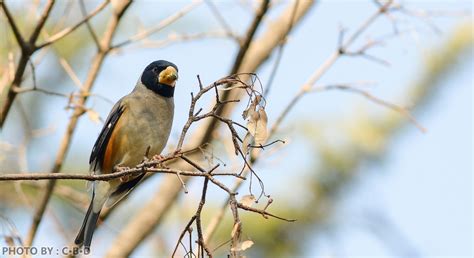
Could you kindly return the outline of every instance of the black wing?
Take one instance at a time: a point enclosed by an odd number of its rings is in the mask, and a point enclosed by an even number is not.
[[[124,110],[124,106],[122,104],[122,100],[119,100],[115,105],[112,110],[108,117],[100,134],[95,143],[91,153],[89,162],[91,171],[97,171],[102,168],[102,164],[108,143],[109,140],[112,134],[113,130]]]

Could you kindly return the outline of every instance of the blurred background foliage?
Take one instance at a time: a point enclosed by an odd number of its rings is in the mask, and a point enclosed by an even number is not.
[[[324,234],[331,242],[344,225],[337,220],[346,199],[352,194],[350,189],[368,177],[367,173],[384,165],[387,153],[405,132],[416,130],[403,115],[375,104],[362,105],[351,101],[352,112],[329,118],[312,115],[300,116],[293,114],[276,137],[288,140],[288,144],[302,153],[292,155],[278,149],[270,161],[258,166],[276,202],[271,207],[272,212],[298,221],[293,223],[265,219],[255,214],[243,214],[244,237],[257,243],[248,251],[248,257],[287,257],[320,255],[325,253],[314,250],[325,243],[318,242],[319,236]],[[1,172],[46,172],[50,166],[51,156],[55,153],[57,138],[53,135],[62,134],[64,123],[70,114],[64,109],[67,99],[36,93],[25,93],[18,97],[0,137],[0,152]],[[401,88],[404,93],[383,96],[393,102],[408,106],[415,116],[422,114],[427,107],[441,97],[441,86],[451,86],[443,81],[464,67],[472,67],[473,28],[471,15],[467,22],[456,22],[439,40],[439,45],[426,47],[417,68],[417,76]],[[69,36],[35,55],[37,83],[41,88],[66,94],[78,90],[61,65],[61,59],[65,59],[80,78],[84,78],[94,49],[89,33],[82,27]],[[59,181],[45,228],[52,227],[60,236],[39,243],[69,243],[79,225],[80,218],[88,202],[84,181]],[[33,204],[45,182],[0,182],[0,214],[10,219],[22,235],[28,226]],[[144,255],[159,254],[166,256],[187,219],[193,214],[199,197],[199,186],[191,184],[191,194],[182,198],[167,216],[167,221],[153,236],[148,245],[139,249],[138,253]],[[109,78],[118,72],[137,73],[146,62],[136,62],[153,51],[140,45],[116,52],[105,64],[113,67],[104,69],[104,75],[98,84],[111,83],[97,91],[111,101],[119,99],[117,93],[103,93],[120,87],[120,93],[130,91],[131,85],[116,85],[120,80]],[[172,52],[169,56],[186,47],[204,52],[198,57],[208,56],[213,60],[200,65],[190,62],[185,64],[189,85],[195,73],[208,73],[207,80],[211,81],[223,75],[229,60],[221,61],[219,69],[208,66],[217,63],[219,53],[213,53],[202,45],[221,46],[227,51],[234,46],[224,39],[207,39],[175,45],[156,53]],[[419,249],[399,232],[380,212],[366,212],[365,217],[374,235],[378,235],[389,249],[389,256],[421,256]],[[160,11],[147,11],[145,17],[137,15],[147,8],[145,3],[138,4],[131,11],[116,37],[118,42],[166,17],[165,13],[175,11],[178,4],[168,1],[158,1],[163,5]],[[108,243],[133,214],[129,212],[140,205],[132,201],[144,199],[161,179],[156,179],[144,184],[143,189],[114,215],[97,237],[101,243]],[[201,10],[199,14],[192,14],[167,28],[150,39],[166,39],[170,34],[215,30],[216,23],[209,14]],[[4,17],[0,15],[0,83],[8,79],[10,61],[18,58],[17,46]],[[82,17],[75,1],[61,1],[46,27],[50,35]],[[91,146],[83,144],[72,150],[63,171],[87,171],[86,161]],[[318,5],[296,32],[297,36],[289,39],[289,59],[283,59],[279,77],[296,72],[287,70],[297,52],[291,49],[291,43],[302,39],[301,31],[307,31],[313,16],[321,15]],[[22,6],[25,2],[10,3],[21,31],[25,34],[33,28],[32,19],[25,19],[36,15],[35,9]],[[233,225],[229,213],[210,246],[216,248],[227,240]],[[269,98],[269,108],[286,105],[280,97],[289,93],[282,85],[290,79],[275,82],[275,92]],[[211,190],[212,197],[205,211],[206,224],[221,204],[223,195]],[[82,128],[88,127],[85,133],[78,135],[76,141],[90,137],[89,143],[96,137],[101,124],[82,120]],[[111,104],[99,98],[91,98],[90,105],[104,117]],[[237,17],[248,22],[250,15],[239,17],[241,10],[232,15],[233,4],[225,2],[218,5],[230,19]],[[91,22],[97,32],[104,30],[104,23],[111,10],[107,8]],[[294,163],[300,163],[295,156],[305,159],[301,166],[293,166],[303,172],[287,171],[289,165],[277,167],[286,159]],[[31,70],[27,70],[23,87],[32,87]],[[187,104],[189,87],[177,96]],[[232,22],[233,31],[242,32],[245,27]],[[271,64],[262,68],[262,77],[268,76]],[[224,256],[226,248],[220,246],[217,250],[218,256]],[[289,190],[290,186],[298,194],[297,203]],[[324,92],[314,92],[305,98],[311,99],[315,95],[329,94]],[[176,58],[184,64],[185,52]],[[471,170],[465,172],[472,173],[472,160],[465,166]],[[313,62],[312,70],[321,62],[320,58]],[[332,99],[348,93],[339,91]],[[464,118],[466,123],[472,123],[472,116]],[[466,210],[472,210],[472,203],[466,204]],[[215,155],[226,155],[223,149]],[[175,131],[183,124],[174,124]],[[43,230],[40,236],[45,237],[48,233]],[[333,68],[343,73],[345,68]],[[430,125],[422,124],[427,128],[430,134]],[[279,2],[272,14],[277,13]],[[321,52],[326,53],[330,50],[322,48]],[[351,98],[364,98],[354,94]],[[410,56],[406,60],[413,61],[414,57]],[[123,65],[111,65],[121,61]],[[472,75],[470,85],[463,85],[472,88]],[[447,17],[453,21],[460,18]],[[358,13],[354,17],[365,17]],[[146,54],[136,54],[144,50]],[[345,5],[339,2],[333,5]],[[403,44],[398,41],[396,47]]]

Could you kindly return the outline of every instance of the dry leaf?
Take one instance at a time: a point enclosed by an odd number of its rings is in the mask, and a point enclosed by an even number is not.
[[[258,119],[256,125],[256,129],[254,136],[256,145],[263,145],[266,141],[268,135],[267,130],[267,116],[265,111],[263,107],[261,107],[258,112]]]
[[[236,252],[243,251],[250,248],[252,245],[253,247],[254,242],[250,240],[246,240],[246,241],[240,243],[236,246],[231,248],[231,251]]]
[[[243,119],[246,119],[248,115],[249,109],[250,111],[250,105],[248,108],[243,111],[242,115]]]
[[[87,109],[87,114],[89,119],[95,123],[97,123],[97,125],[100,121],[100,115],[95,111],[91,109],[89,109],[88,111]]]
[[[243,197],[242,195],[242,199],[241,197],[240,203],[246,206],[250,207],[255,203],[255,199],[256,199],[254,195],[244,195]]]
[[[245,156],[248,154],[248,153],[249,146],[251,146],[253,142],[253,137],[248,131],[244,138],[242,144],[242,151]]]
[[[260,96],[256,96],[254,100],[251,103],[247,109],[245,110],[244,111],[242,115],[243,117],[243,119],[245,119],[253,114],[256,110],[256,108],[261,99],[261,97]]]
[[[254,103],[255,101],[255,106],[259,104],[262,98],[262,96],[258,95],[255,97]]]
[[[251,109],[250,108],[248,115],[249,118],[247,122],[247,128],[251,135],[255,137],[255,134],[257,130],[257,122],[259,119],[259,113]]]
[[[243,251],[250,248],[252,245],[253,247],[254,242],[250,240],[247,240],[241,243],[240,244],[240,249]]]
[[[241,222],[237,222],[239,223],[234,224],[234,226],[231,232],[231,237],[234,238],[235,234],[240,230],[241,226]]]
[[[253,101],[250,106],[249,104],[249,107],[245,110],[244,111],[242,115],[243,119],[247,119],[249,116],[255,112],[256,106]]]
[[[267,116],[265,111],[263,107],[259,107],[261,108],[257,112],[253,112],[249,116],[249,120],[247,124],[247,130],[248,128],[250,134],[254,137],[255,143],[257,145],[263,145],[266,141],[268,135],[267,130]]]
[[[247,119],[247,127],[248,131],[242,143],[242,150],[245,155],[247,155],[249,146],[256,145],[264,145],[268,137],[267,126],[267,115],[263,106],[259,106],[258,110],[257,112],[257,107],[261,100],[262,96],[256,96],[248,108],[244,111],[242,115],[244,119]]]

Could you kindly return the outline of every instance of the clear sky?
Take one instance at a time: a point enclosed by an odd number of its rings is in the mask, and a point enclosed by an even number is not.
[[[473,55],[471,49],[446,76],[429,104],[416,114],[417,119],[428,131],[423,135],[410,123],[392,139],[385,157],[375,165],[369,166],[344,194],[333,222],[338,226],[334,234],[315,234],[308,246],[307,255],[376,256],[395,256],[448,257],[473,255],[473,241],[472,118]],[[348,58],[340,61],[321,80],[321,84],[360,81],[374,81],[378,84],[370,89],[375,95],[395,103],[402,100],[407,89],[423,69],[425,57],[444,42],[454,28],[464,22],[472,21],[472,3],[468,1],[403,1],[407,7],[447,12],[468,11],[463,17],[449,15],[431,19],[442,32],[436,32],[422,19],[403,19],[400,26],[411,31],[388,41],[385,46],[375,49],[373,53],[391,63],[387,67],[362,59]],[[180,78],[176,96],[176,117],[170,142],[175,140],[186,118],[190,90],[195,89],[197,73],[206,84],[227,74],[236,48],[235,43],[222,39],[208,39],[157,49],[130,49],[108,58],[96,85],[95,92],[115,101],[131,90],[143,68],[151,61],[158,59],[168,59],[180,67]],[[267,109],[270,125],[300,86],[336,47],[339,25],[345,26],[351,32],[375,10],[372,1],[324,1],[314,8],[292,34],[286,47],[272,91],[268,99]],[[311,162],[308,143],[300,139],[299,122],[342,121],[360,108],[375,112],[383,108],[372,104],[359,96],[346,93],[316,93],[303,98],[285,121],[283,129],[290,143],[277,154],[285,160],[259,167],[262,174],[275,173],[274,177],[266,176],[266,188],[275,196],[286,197],[288,188],[279,187],[287,171],[295,169],[291,164],[299,164],[293,174],[305,175]],[[28,163],[31,171],[48,171],[56,150],[42,152],[48,144],[59,142],[69,115],[61,108],[51,109],[65,104],[65,100],[54,100],[48,107],[51,111],[44,118],[43,127],[55,125],[56,133],[33,140]],[[102,126],[82,117],[67,162],[70,167],[80,164],[86,170],[88,154]],[[178,22],[174,28],[179,32],[197,32],[200,27],[217,29],[221,28],[203,5]],[[140,14],[145,25],[161,20],[165,14],[187,4],[183,2],[161,4],[138,1],[131,11]],[[238,33],[249,20],[246,11],[226,2],[217,5]],[[391,33],[390,21],[384,18],[369,30],[367,36],[381,36]],[[93,98],[91,103],[102,116],[106,116],[112,105]],[[265,85],[273,62],[272,58],[258,73]],[[4,141],[15,135],[14,128],[7,127],[1,136]],[[390,232],[377,236],[372,228],[382,225]],[[75,88],[71,83],[58,90]],[[140,190],[139,195],[155,190],[151,189]],[[156,38],[164,37],[170,30],[166,30]],[[271,13],[274,18],[281,8]],[[83,55],[87,57],[94,53],[90,51]],[[86,72],[81,70],[79,74],[83,78]],[[21,230],[29,225],[18,225]],[[156,12],[159,6],[163,12]],[[360,44],[368,37],[362,37]]]

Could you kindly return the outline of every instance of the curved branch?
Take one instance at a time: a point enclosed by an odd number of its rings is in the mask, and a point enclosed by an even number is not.
[[[278,117],[275,123],[274,123],[269,131],[269,137],[275,134],[281,123],[290,111],[307,92],[310,92],[313,86],[345,52],[349,46],[365,32],[367,28],[375,22],[380,16],[386,12],[388,7],[392,4],[392,1],[388,1],[377,10],[377,11],[361,24],[355,32],[351,35],[347,41],[343,42],[341,36],[338,49],[328,57],[324,63],[313,73],[305,84],[303,84],[300,90],[293,98]],[[210,240],[218,227],[223,218],[223,214],[230,200],[229,198],[223,205],[215,217],[211,222],[212,227],[209,227],[206,236],[206,241]],[[257,154],[251,157],[250,163],[253,164],[258,161],[259,155]],[[243,183],[237,181],[232,190],[237,191]],[[245,175],[250,170],[246,170],[243,175]]]
[[[40,49],[54,43],[59,40],[63,38],[73,32],[85,23],[86,23],[92,18],[102,11],[110,2],[110,0],[106,0],[101,4],[94,10],[81,20],[81,21],[74,25],[66,28],[48,38],[46,41],[36,46],[36,49]]]
[[[41,31],[50,15],[50,13],[55,2],[55,0],[49,0],[46,5],[45,9],[42,14],[38,22],[29,39],[29,43],[33,46],[38,38]]]
[[[93,86],[103,62],[108,54],[112,39],[118,27],[118,25],[125,12],[131,4],[131,0],[123,0],[122,2],[118,3],[105,31],[102,39],[102,43],[105,48],[101,48],[93,59],[87,78],[82,88],[83,92],[89,92]],[[79,99],[65,133],[61,141],[52,172],[53,173],[58,173],[61,169],[71,143],[72,137],[80,117],[84,112],[83,107],[89,96],[85,94]],[[44,194],[39,202],[39,206],[34,215],[32,225],[28,233],[25,243],[26,246],[31,246],[36,233],[45,211],[50,198],[55,186],[56,180],[49,180]]]
[[[26,48],[25,42],[18,28],[14,19],[6,5],[6,4],[3,0],[2,2],[1,0],[0,5],[6,16],[8,22],[12,30],[16,40],[18,44],[22,49]]]
[[[87,174],[54,173],[24,173],[2,174],[0,176],[0,181],[12,181],[35,180],[46,180],[50,179],[55,180],[75,180],[98,181],[107,181],[129,175],[140,174],[144,172],[158,173],[165,174],[173,174],[183,176],[208,177],[201,172],[189,171],[184,171],[175,169],[163,168],[133,168],[109,174],[95,174],[91,175]],[[212,173],[212,176],[231,176],[235,177],[246,180],[236,173],[226,173],[222,172],[220,173]]]
[[[144,39],[149,36],[163,29],[176,21],[182,17],[201,4],[202,0],[197,0],[199,1],[195,1],[188,5],[184,7],[179,11],[170,16],[163,20],[154,27],[151,28],[142,32],[138,33],[130,38],[119,43],[111,47],[112,49],[116,49],[120,48],[137,41]]]
[[[181,183],[173,178],[165,178],[159,189],[144,206],[144,208],[140,209],[129,223],[125,226],[117,237],[107,253],[106,257],[124,257],[128,256],[134,251],[162,220],[163,216],[167,212],[178,196],[181,191]],[[265,62],[274,49],[279,43],[284,34],[288,34],[289,23],[293,12],[293,6],[289,7],[274,21],[258,39],[252,40],[247,49],[237,70],[244,72],[254,72],[261,64]],[[210,142],[213,131],[217,129],[218,119],[209,119],[191,136],[192,140],[188,142],[188,146],[201,146],[205,143]],[[313,1],[302,1],[298,6],[293,22],[297,25],[313,5]],[[228,114],[233,107],[226,105],[219,109],[218,115]],[[227,96],[226,92],[237,92],[233,90],[224,92],[221,97],[222,101],[240,98],[232,96]],[[182,163],[173,164],[177,167],[184,168],[190,165]]]
[[[20,88],[23,77],[26,67],[28,61],[35,52],[40,49],[53,43],[69,34],[75,30],[94,16],[104,8],[110,0],[107,0],[83,20],[77,24],[62,31],[54,35],[45,42],[37,46],[35,45],[41,31],[51,13],[52,8],[55,2],[54,0],[48,1],[44,10],[33,32],[28,41],[23,38],[13,18],[3,0],[1,0],[0,5],[4,11],[11,28],[20,47],[21,51],[21,55],[16,69],[14,78],[10,85],[5,90],[6,97],[0,96],[2,100],[0,107],[0,128],[2,128],[8,114],[15,98],[17,94],[16,89]]]

